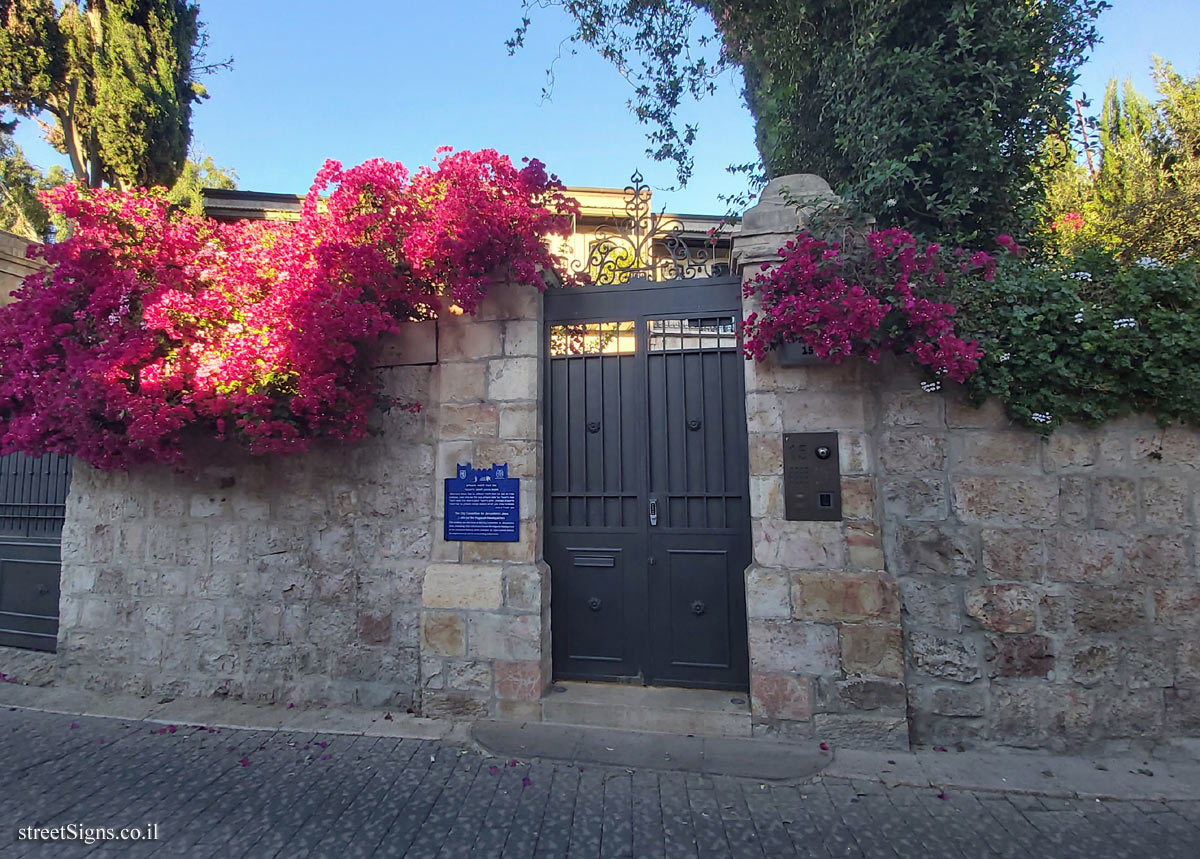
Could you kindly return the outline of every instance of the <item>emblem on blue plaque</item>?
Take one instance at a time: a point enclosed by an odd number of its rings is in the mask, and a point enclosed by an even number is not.
[[[456,465],[457,477],[445,479],[445,517],[444,540],[450,541],[515,542],[519,540],[519,478],[508,478],[508,464],[494,464],[489,468],[475,469],[469,463]]]

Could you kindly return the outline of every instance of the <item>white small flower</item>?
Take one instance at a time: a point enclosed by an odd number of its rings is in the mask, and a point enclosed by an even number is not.
[[[1136,261],[1136,265],[1145,269],[1149,269],[1162,270],[1168,268],[1165,264],[1154,258],[1146,256],[1141,258]]]
[[[1084,320],[1084,314],[1081,310],[1080,312],[1076,313],[1074,317],[1074,323],[1082,323]]]
[[[1000,362],[1004,362],[1009,361],[1011,357],[1010,353],[1006,352],[1001,354],[998,359]]]
[[[1043,413],[1039,412],[1037,413],[1033,413],[1031,417],[1033,421],[1040,423],[1047,424],[1051,422],[1052,416],[1048,413]]]
[[[942,386],[940,381],[925,381],[921,383],[921,389],[928,393],[938,392]]]
[[[885,201],[884,206],[888,208],[896,206],[898,202],[897,198],[890,198]]]
[[[1078,271],[1071,274],[1069,278],[1082,281],[1091,281],[1092,277],[1091,273],[1086,271]]]
[[[1133,328],[1137,326],[1137,321],[1133,318],[1122,318],[1114,320],[1113,325],[1114,330]]]

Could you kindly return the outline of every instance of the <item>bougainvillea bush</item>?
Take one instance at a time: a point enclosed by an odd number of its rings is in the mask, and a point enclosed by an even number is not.
[[[895,228],[868,233],[851,247],[803,233],[780,250],[781,263],[773,268],[764,263],[763,272],[745,286],[746,296],[761,295],[761,309],[748,315],[743,325],[745,355],[762,360],[768,351],[788,342],[807,344],[820,359],[836,364],[855,354],[876,363],[883,352],[907,353],[934,376],[964,382],[976,369],[981,353],[977,343],[955,336],[954,305],[930,297],[946,294],[949,279],[967,277],[989,282],[994,276],[997,260],[987,252],[945,251],[936,244],[921,246],[909,232]],[[1019,251],[1007,235],[1000,243]]]
[[[356,440],[366,433],[368,413],[381,399],[368,359],[379,338],[407,320],[429,318],[451,305],[473,313],[498,271],[511,281],[542,288],[541,269],[562,268],[543,238],[568,233],[574,204],[540,162],[530,161],[521,169],[493,150],[454,153],[441,149],[434,165],[411,173],[398,163],[374,159],[349,170],[329,161],[317,175],[298,222],[218,222],[172,209],[162,189],[123,192],[66,185],[46,193],[44,202],[72,222],[70,238],[39,250],[51,268],[26,280],[12,304],[0,310],[0,451],[71,454],[105,470],[149,462],[178,463],[185,459],[185,435],[196,431],[240,443],[254,453],[284,454],[305,450],[315,439]]]

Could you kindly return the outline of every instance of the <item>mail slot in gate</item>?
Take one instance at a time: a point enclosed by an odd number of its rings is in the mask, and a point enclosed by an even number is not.
[[[784,433],[783,440],[785,519],[795,521],[839,521],[842,517],[838,436],[836,432],[817,432],[813,433]]]

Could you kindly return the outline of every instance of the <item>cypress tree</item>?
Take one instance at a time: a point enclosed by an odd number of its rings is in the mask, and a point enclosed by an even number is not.
[[[184,0],[88,0],[62,3],[60,10],[51,0],[0,0],[0,105],[28,118],[47,112],[54,120],[47,139],[69,157],[75,178],[94,187],[106,183],[121,187],[173,184],[183,168],[190,135],[191,104],[205,96],[204,88],[193,79],[193,55],[202,44],[197,6]]]

